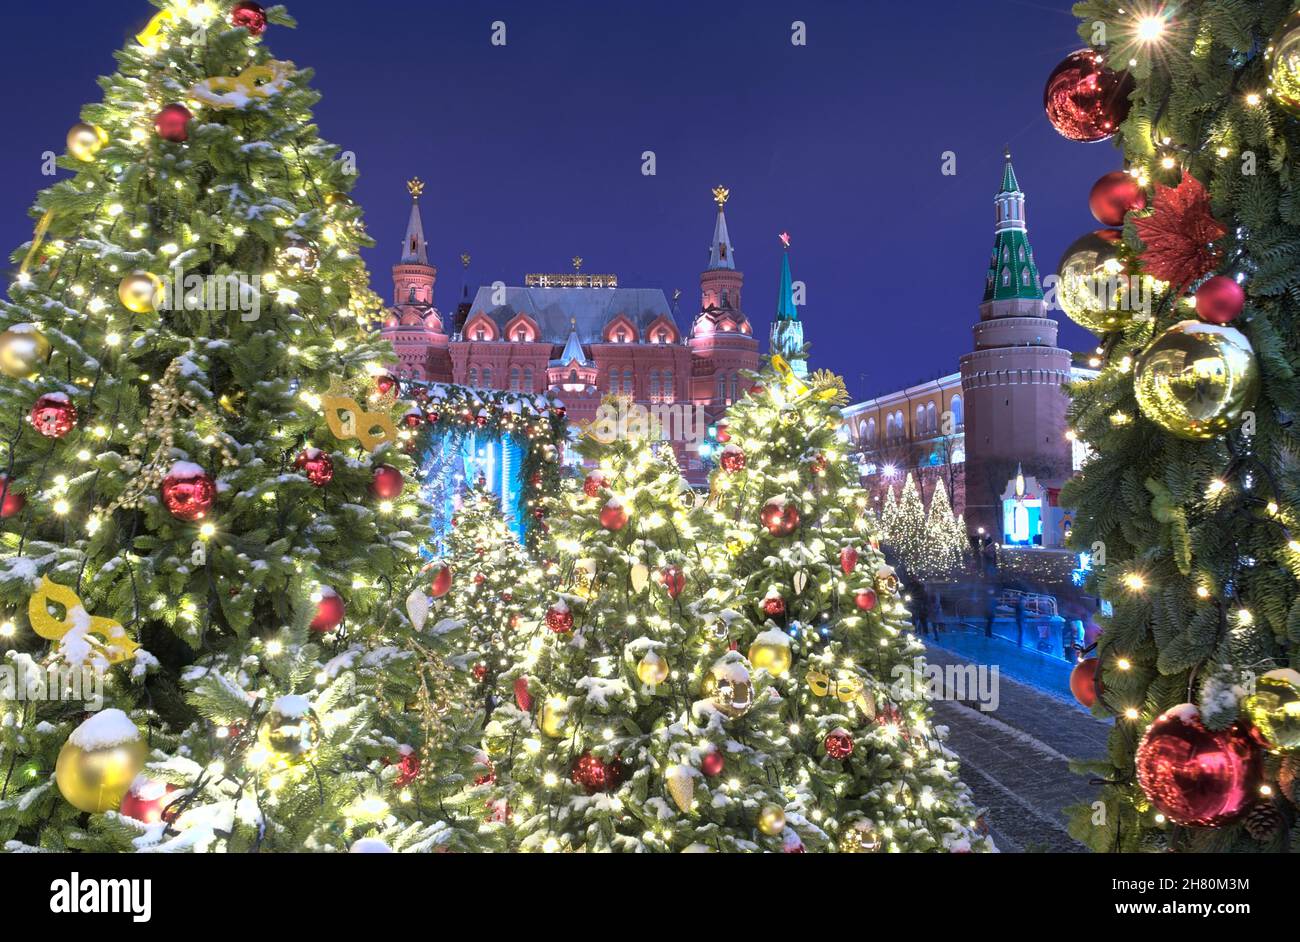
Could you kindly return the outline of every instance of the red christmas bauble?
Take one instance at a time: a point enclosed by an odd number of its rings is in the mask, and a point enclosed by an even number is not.
[[[260,36],[265,30],[267,26],[267,19],[266,14],[262,6],[252,0],[240,0],[233,7],[230,16],[230,22],[233,27],[242,27],[248,30],[251,35]]]
[[[453,579],[453,575],[450,566],[444,564],[438,567],[434,574],[431,584],[431,593],[434,598],[442,598],[448,593],[452,585]]]
[[[1137,779],[1142,789],[1155,808],[1176,824],[1201,827],[1218,827],[1240,816],[1256,801],[1261,780],[1261,757],[1259,747],[1244,728],[1235,724],[1224,731],[1210,731],[1205,728],[1195,705],[1187,703],[1171,708],[1156,719],[1143,735],[1136,754]]]
[[[671,599],[676,599],[684,589],[686,582],[686,578],[680,567],[673,565],[662,568],[660,575],[660,582]]]
[[[762,609],[765,614],[771,617],[778,617],[782,615],[786,612],[786,604],[784,599],[778,595],[771,595],[766,597],[762,601]]]
[[[193,117],[190,111],[184,105],[173,103],[164,107],[157,115],[154,121],[157,132],[164,140],[175,143],[182,143],[188,140],[189,132],[188,126]]]
[[[1095,702],[1099,694],[1100,675],[1098,671],[1099,659],[1095,657],[1090,657],[1076,663],[1070,674],[1069,683],[1071,692],[1078,702],[1084,706],[1091,708]]]
[[[562,600],[549,607],[545,615],[547,627],[553,632],[560,634],[567,633],[572,630],[574,622],[573,614]]]
[[[571,774],[571,779],[589,794],[611,790],[617,787],[623,776],[621,760],[615,759],[607,763],[590,753],[585,753],[575,761]]]
[[[1219,325],[1228,324],[1241,314],[1245,301],[1245,291],[1236,280],[1227,276],[1217,275],[1210,278],[1199,287],[1195,293],[1197,316],[1202,320]]]
[[[824,454],[819,453],[813,457],[809,465],[811,473],[815,475],[820,475],[827,469],[827,460]]]
[[[798,509],[794,505],[783,498],[771,498],[763,506],[760,513],[760,522],[768,531],[771,535],[781,537],[787,536],[793,532],[799,524],[800,516]]]
[[[726,446],[723,450],[719,460],[720,466],[728,473],[734,474],[744,469],[746,465],[746,454],[735,444]]]
[[[25,506],[25,495],[16,490],[15,486],[7,475],[0,474],[0,518],[8,518],[19,514]]]
[[[164,505],[172,516],[185,521],[196,521],[206,516],[215,502],[216,486],[212,477],[199,466],[186,462],[176,462],[161,484],[161,494]]]
[[[488,670],[486,664],[478,663],[480,664],[475,664],[471,670],[472,675],[476,680],[481,682],[488,675]]]
[[[137,776],[123,797],[119,809],[120,813],[144,824],[156,824],[168,818],[167,807],[177,789],[176,785],[152,780],[142,774]]]
[[[620,531],[628,522],[628,513],[620,501],[616,498],[611,498],[602,508],[599,515],[600,525],[605,529],[611,531]]]
[[[522,676],[517,678],[514,682],[513,688],[517,707],[522,711],[527,713],[531,711],[533,702],[532,696],[530,691],[527,677]]]
[[[309,482],[316,487],[324,487],[332,481],[334,474],[334,466],[331,458],[327,453],[315,448],[307,448],[300,452],[295,461],[295,468],[306,476]]]
[[[842,572],[846,575],[850,574],[855,570],[859,557],[858,551],[852,546],[842,547],[839,556],[840,565]]]
[[[715,777],[723,772],[725,765],[725,761],[723,755],[717,751],[710,751],[701,758],[700,763],[700,769],[707,777]]]
[[[725,422],[719,422],[716,426],[716,438],[719,443],[725,444],[731,441],[731,435],[729,429],[729,424]]]
[[[1122,226],[1126,215],[1129,211],[1139,211],[1145,208],[1147,203],[1146,193],[1131,174],[1121,171],[1113,171],[1102,176],[1092,187],[1089,197],[1089,207],[1095,218],[1105,226],[1118,227]]]
[[[386,395],[397,386],[397,379],[390,374],[384,373],[375,374],[375,385],[377,392],[381,395]]]
[[[77,410],[65,393],[49,393],[38,397],[30,413],[30,421],[37,432],[47,438],[62,438],[75,426],[77,418]]]
[[[1129,113],[1129,97],[1134,88],[1133,78],[1128,72],[1116,73],[1106,66],[1102,55],[1090,49],[1082,49],[1071,54],[1053,69],[1044,88],[1043,103],[1049,121],[1058,132],[1069,140],[1087,143],[1104,141],[1113,135]]]
[[[481,585],[485,582],[486,576],[481,572],[476,572],[473,577],[473,582],[476,586]]]
[[[855,744],[852,735],[842,728],[836,728],[829,733],[824,742],[825,751],[830,758],[840,760],[847,758],[853,752]]]
[[[316,613],[310,624],[310,629],[315,632],[326,633],[334,630],[344,621],[345,611],[345,605],[341,597],[331,588],[323,587],[321,591],[321,598],[317,605]]]
[[[606,476],[602,472],[596,471],[592,471],[584,478],[583,489],[585,495],[593,498],[598,496],[601,488],[606,487],[608,483]]]
[[[403,753],[397,763],[398,773],[394,781],[395,786],[401,788],[410,784],[419,776],[421,769],[421,761],[418,755],[412,750]]]
[[[756,382],[749,387],[748,394],[752,397],[756,397],[762,395],[765,391],[765,386],[761,383]]]
[[[404,486],[404,480],[400,470],[388,465],[380,465],[374,469],[370,490],[375,497],[384,500],[391,500],[400,496]]]
[[[427,413],[427,420],[428,424],[437,424],[440,419],[440,413],[435,411]]]
[[[422,413],[417,409],[413,409],[402,415],[402,422],[407,428],[413,430],[419,428],[423,422]]]
[[[877,593],[872,589],[868,588],[859,590],[855,593],[854,600],[856,605],[860,610],[867,611],[871,611],[876,607],[877,601]]]

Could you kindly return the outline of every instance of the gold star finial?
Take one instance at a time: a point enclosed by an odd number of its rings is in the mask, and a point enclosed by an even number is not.
[[[719,185],[713,188],[712,192],[714,200],[717,204],[720,211],[729,199],[730,192],[728,188]]]
[[[471,260],[471,256],[469,252],[466,251],[461,253],[460,259],[464,268],[468,270]]]
[[[418,201],[423,192],[426,184],[417,176],[406,182],[408,191],[414,200]]]
[[[572,260],[573,267],[575,272],[580,272],[584,259],[580,256],[575,255]]]

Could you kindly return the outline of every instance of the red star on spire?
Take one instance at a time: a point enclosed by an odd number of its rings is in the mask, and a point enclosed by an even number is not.
[[[784,248],[788,249],[790,246],[791,238],[788,232],[780,232],[778,237],[782,243]]]

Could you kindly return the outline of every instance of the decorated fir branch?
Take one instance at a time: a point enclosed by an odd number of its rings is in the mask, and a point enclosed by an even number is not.
[[[1063,258],[1061,302],[1067,314],[1098,335],[1097,379],[1075,386],[1071,434],[1089,444],[1092,456],[1061,498],[1077,508],[1072,544],[1096,554],[1094,588],[1114,606],[1093,658],[1080,663],[1071,686],[1096,713],[1116,717],[1108,757],[1083,769],[1102,780],[1101,807],[1076,808],[1071,832],[1097,850],[1295,850],[1300,687],[1295,650],[1300,638],[1300,543],[1294,537],[1300,505],[1295,456],[1300,452],[1293,421],[1300,404],[1295,375],[1299,227],[1289,198],[1300,131],[1300,16],[1286,2],[1224,5],[1200,0],[1154,11],[1111,0],[1086,0],[1075,6],[1086,42],[1105,32],[1106,46],[1077,51],[1053,71],[1044,95],[1049,120],[1067,139],[1096,142],[1115,135],[1124,166],[1095,182],[1089,205],[1104,228],[1076,242]]]
[[[0,436],[4,446],[0,509],[0,601],[9,617],[0,628],[8,667],[57,679],[65,698],[5,700],[0,734],[0,838],[10,849],[345,849],[358,838],[390,836],[406,848],[453,841],[435,801],[412,780],[409,803],[388,791],[389,766],[421,744],[419,717],[388,706],[416,693],[427,660],[411,641],[420,629],[400,610],[428,534],[392,400],[374,399],[374,376],[393,355],[371,330],[376,303],[358,250],[368,243],[350,191],[356,171],[316,133],[309,73],[272,58],[264,40],[271,25],[292,26],[286,12],[247,0],[198,4],[160,1],[150,25],[117,53],[117,72],[101,80],[104,99],[83,109],[59,165],[69,174],[36,197],[34,239],[13,254],[19,271],[0,310]],[[424,633],[418,644],[438,657],[450,654],[452,632]]]

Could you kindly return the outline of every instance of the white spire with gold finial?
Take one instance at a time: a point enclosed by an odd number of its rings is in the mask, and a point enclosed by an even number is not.
[[[724,211],[724,207],[730,196],[729,188],[717,186],[711,191],[718,208],[708,266],[709,270],[726,269],[735,270],[734,255],[734,248],[730,240]]]
[[[427,248],[418,201],[425,188],[425,183],[416,176],[406,183],[413,202],[403,245],[402,263],[428,265]]]

